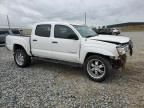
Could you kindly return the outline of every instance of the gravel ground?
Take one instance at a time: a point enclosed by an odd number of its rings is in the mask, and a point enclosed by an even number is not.
[[[121,71],[114,71],[110,77],[105,81],[101,83],[97,83],[90,80],[87,77],[81,70],[82,69],[69,66],[58,64],[51,63],[38,60],[34,60],[31,66],[27,68],[19,68],[14,64],[12,53],[8,52],[4,47],[0,47],[0,108],[48,108],[46,107],[52,108],[56,107],[61,108],[77,107],[84,108],[92,108],[96,107],[101,108],[144,108],[144,49],[144,33],[138,33],[122,33],[129,36],[133,39],[135,47],[135,52],[133,57],[129,57],[127,65],[125,70]]]

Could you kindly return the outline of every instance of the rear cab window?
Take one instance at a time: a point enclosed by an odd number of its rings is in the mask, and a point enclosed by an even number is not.
[[[37,25],[35,31],[35,35],[43,37],[50,37],[51,31],[51,25],[49,24],[40,24],[42,25]]]

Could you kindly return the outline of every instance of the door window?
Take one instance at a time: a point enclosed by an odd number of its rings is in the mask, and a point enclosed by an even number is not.
[[[54,37],[57,38],[69,39],[73,39],[77,40],[79,38],[77,36],[72,29],[66,26],[62,25],[55,25],[54,32]]]
[[[37,25],[35,32],[35,35],[45,37],[50,37],[51,27],[51,25],[45,24],[41,25]]]

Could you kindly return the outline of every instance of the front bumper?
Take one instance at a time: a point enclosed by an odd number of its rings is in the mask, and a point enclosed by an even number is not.
[[[126,63],[127,59],[127,55],[125,54],[120,56],[119,55],[119,59],[115,59],[115,61],[113,58],[112,63],[112,67],[116,69],[119,69],[120,67],[124,67]]]
[[[130,40],[129,42],[121,46],[124,50],[124,53],[120,55],[120,53],[118,57],[114,57],[112,60],[112,66],[115,68],[125,67],[126,62],[127,60],[127,56],[132,56],[133,54],[133,42]]]
[[[133,54],[133,46],[129,45],[128,49],[125,54],[121,55],[117,56],[119,57],[114,57],[116,58],[112,60],[112,64],[113,68],[118,69],[122,67],[126,67],[125,66],[127,59],[128,54],[130,56],[134,55]]]

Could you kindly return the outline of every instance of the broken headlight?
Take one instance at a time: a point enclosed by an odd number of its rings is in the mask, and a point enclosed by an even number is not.
[[[121,55],[122,55],[126,53],[125,48],[120,47],[122,46],[117,46],[116,48],[120,56]]]

